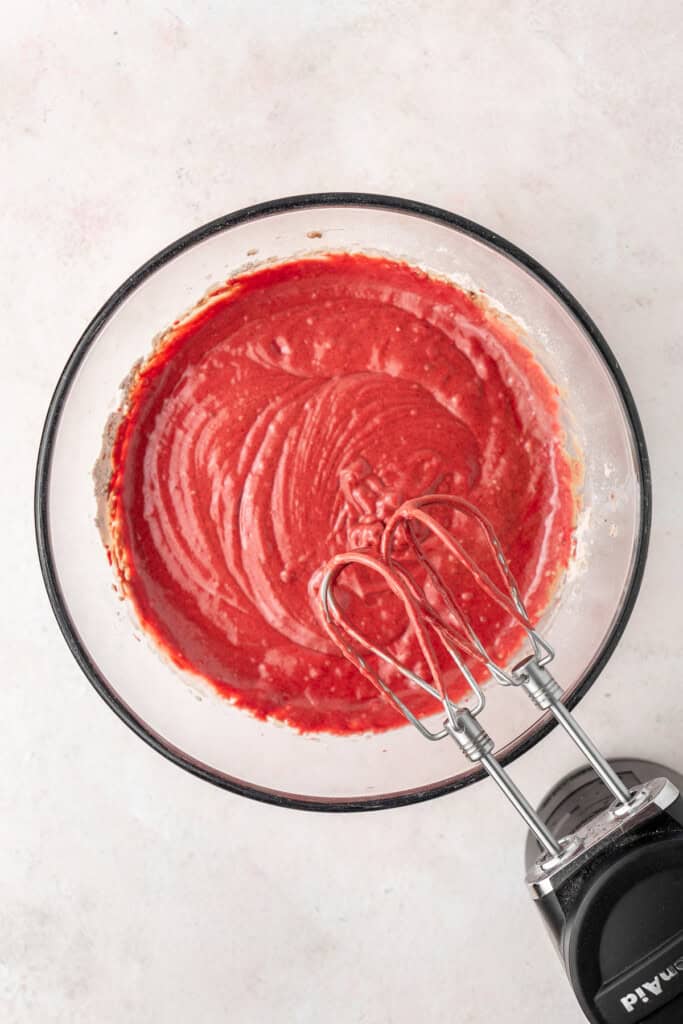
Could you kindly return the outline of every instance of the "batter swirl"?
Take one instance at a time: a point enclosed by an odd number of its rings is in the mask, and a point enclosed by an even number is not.
[[[299,729],[344,732],[383,730],[402,721],[355,669],[333,651],[318,616],[314,574],[335,552],[376,543],[386,518],[405,499],[436,491],[466,496],[493,522],[533,617],[543,612],[570,554],[574,509],[571,465],[563,449],[555,388],[511,327],[462,289],[399,262],[357,254],[331,254],[247,272],[214,292],[164,335],[151,358],[135,373],[113,447],[108,506],[111,555],[122,586],[145,627],[175,663],[202,675],[226,696],[259,717],[275,717]],[[381,589],[371,593],[360,577],[346,594],[410,660],[415,641],[392,618],[391,598]],[[516,631],[489,609],[475,607],[471,615],[488,616],[481,635],[504,659],[516,646]],[[427,712],[429,698],[420,695],[412,706]]]

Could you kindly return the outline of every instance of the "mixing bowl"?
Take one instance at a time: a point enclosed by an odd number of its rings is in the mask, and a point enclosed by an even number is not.
[[[599,675],[625,627],[639,587],[647,550],[651,495],[646,447],[635,406],[619,366],[594,323],[567,290],[535,260],[492,232],[454,214],[416,202],[374,195],[335,193],[278,199],[226,215],[188,234],[152,258],[118,288],[89,325],[70,356],[50,404],[39,453],[36,488],[37,539],[43,575],[57,620],[76,660],[107,704],[143,739],[169,759],[206,780],[243,795],[288,806],[337,811],[382,808],[426,799],[457,789],[483,776],[467,764],[451,743],[427,743],[409,726],[385,733],[342,737],[300,734],[280,724],[259,721],[220,698],[209,686],[168,663],[142,632],[128,603],[120,600],[95,522],[96,508],[92,476],[107,421],[121,400],[121,385],[134,363],[150,352],[155,336],[210,288],[254,260],[279,260],[326,250],[377,252],[400,258],[480,290],[518,320],[525,341],[558,387],[568,447],[584,461],[575,555],[541,628],[557,652],[555,675],[565,688],[564,701],[573,707]],[[490,686],[484,721],[504,762],[517,758],[552,727],[520,694]]]

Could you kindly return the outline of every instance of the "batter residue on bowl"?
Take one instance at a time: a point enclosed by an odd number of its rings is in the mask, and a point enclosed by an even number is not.
[[[480,508],[497,531],[533,619],[541,615],[570,556],[575,507],[571,463],[563,447],[556,389],[510,325],[458,286],[396,261],[356,254],[327,254],[250,271],[214,291],[162,337],[153,354],[134,374],[112,447],[107,511],[110,553],[122,588],[146,630],[176,664],[201,675],[235,703],[260,717],[273,717],[302,730],[350,733],[401,725],[402,718],[332,647],[321,624],[312,577],[333,553],[376,542],[386,517],[405,499],[434,491],[462,495]],[[415,659],[414,641],[393,619],[386,594],[357,582],[345,597],[380,627],[405,660]],[[515,651],[519,634],[474,593],[468,609],[485,642],[503,661]],[[429,697],[417,693],[411,704],[418,711],[429,711]]]

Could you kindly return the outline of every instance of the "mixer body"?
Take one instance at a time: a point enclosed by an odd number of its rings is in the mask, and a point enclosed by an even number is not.
[[[554,834],[563,836],[567,852],[564,862],[540,868],[545,856],[531,832],[526,848],[527,882],[586,1018],[594,1024],[623,1024],[647,1020],[648,1024],[680,1024],[683,1020],[683,796],[683,776],[660,765],[636,760],[612,761],[612,765],[628,787],[644,793],[640,805],[624,817],[615,816],[609,793],[588,767],[565,777],[546,797],[537,812]]]

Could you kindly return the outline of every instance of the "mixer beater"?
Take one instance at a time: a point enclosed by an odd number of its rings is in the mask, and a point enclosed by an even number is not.
[[[331,560],[324,571],[320,593],[328,633],[343,652],[426,738],[436,741],[451,736],[470,760],[481,765],[525,820],[551,858],[561,858],[568,851],[553,837],[492,752],[495,742],[478,720],[486,705],[485,695],[466,659],[478,661],[498,684],[522,689],[541,711],[550,711],[586,757],[617,802],[616,808],[624,814],[644,798],[644,793],[630,791],[560,700],[562,691],[547,667],[555,655],[551,646],[542,639],[530,621],[518,587],[491,524],[474,505],[456,496],[433,494],[403,503],[387,522],[381,540],[380,557],[361,551],[340,554]],[[432,683],[361,634],[345,616],[334,597],[334,586],[346,567],[357,565],[378,574],[402,603],[432,678]],[[531,653],[510,671],[497,664],[483,645],[462,605],[435,565],[434,551],[427,555],[425,545],[431,537],[440,544],[442,550],[466,570],[474,582],[525,631]],[[442,729],[432,730],[409,709],[362,653],[363,648],[440,702],[446,715]],[[498,584],[473,558],[456,536],[429,511],[439,508],[461,514],[478,525],[500,571]],[[474,707],[461,707],[451,702],[432,637],[442,645],[465,679],[475,698]],[[406,567],[412,556],[440,600],[439,610]],[[399,535],[408,551],[399,556],[396,552]]]

